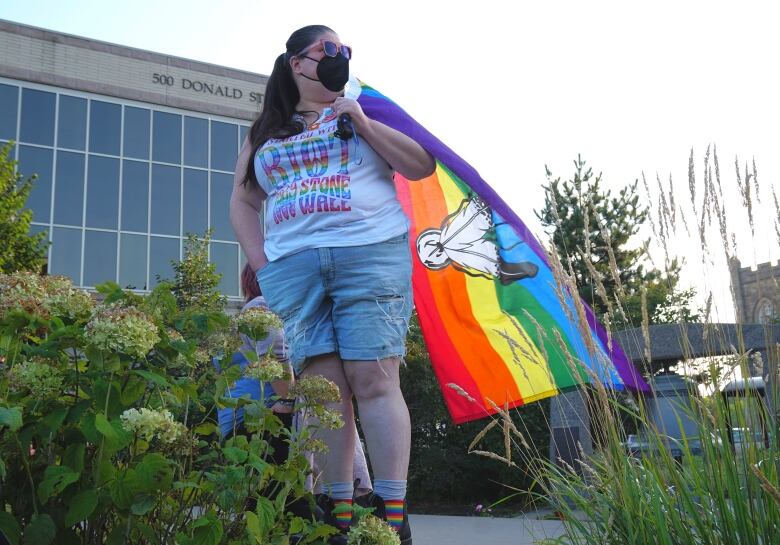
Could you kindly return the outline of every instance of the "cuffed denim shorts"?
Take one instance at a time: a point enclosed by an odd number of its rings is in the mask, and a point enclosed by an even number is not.
[[[383,242],[366,246],[334,247],[304,250],[270,262],[257,272],[257,278],[267,304],[282,320],[291,363],[297,374],[302,371],[309,357],[338,352],[342,360],[372,361],[405,354],[405,340],[413,302],[411,276],[412,265],[407,233]]]

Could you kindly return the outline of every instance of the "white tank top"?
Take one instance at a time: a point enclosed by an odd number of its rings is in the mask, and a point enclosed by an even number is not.
[[[267,195],[264,212],[265,254],[270,261],[306,249],[325,247],[340,247],[372,244],[398,236],[408,230],[408,221],[397,200],[391,167],[360,137],[341,140],[333,134],[337,129],[337,115],[328,107],[319,119],[300,134],[283,139],[269,139],[257,152],[254,158],[255,172],[260,185]]]

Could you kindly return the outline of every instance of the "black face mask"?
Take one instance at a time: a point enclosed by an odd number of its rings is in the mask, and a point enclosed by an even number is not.
[[[318,79],[312,78],[301,73],[302,76],[312,81],[319,81],[327,89],[333,92],[338,92],[343,90],[349,79],[349,60],[339,52],[335,57],[326,56],[318,61],[307,56],[303,55],[301,56],[318,63],[316,71]]]

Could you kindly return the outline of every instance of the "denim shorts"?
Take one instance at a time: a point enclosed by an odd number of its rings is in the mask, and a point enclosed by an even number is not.
[[[405,355],[405,340],[413,302],[411,283],[411,257],[407,233],[379,243],[363,246],[321,248],[304,250],[270,262],[257,272],[257,278],[267,304],[283,320],[290,361],[297,374],[305,367],[307,358],[337,352],[343,360],[369,361]]]

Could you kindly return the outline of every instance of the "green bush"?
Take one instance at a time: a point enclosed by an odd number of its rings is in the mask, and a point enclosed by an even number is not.
[[[304,452],[315,440],[308,429],[293,437],[261,402],[223,397],[224,389],[240,375],[239,367],[227,365],[238,340],[238,330],[262,336],[272,322],[269,316],[255,315],[241,320],[231,319],[212,304],[196,297],[184,298],[174,284],[163,282],[145,299],[110,283],[97,288],[104,298],[99,304],[64,278],[19,273],[0,276],[0,501],[0,531],[10,543],[51,544],[286,544],[290,533],[303,534],[303,543],[321,542],[334,529],[288,513],[291,502],[312,500],[303,485],[309,470]],[[243,407],[251,437],[237,437],[221,443],[216,433],[216,407]],[[286,436],[291,443],[289,460],[278,465],[268,462],[269,436]],[[328,391],[328,383],[299,387],[304,405],[317,408],[317,391]],[[263,355],[248,354],[260,374],[275,367],[262,365]],[[222,358],[222,371],[217,373],[210,358]]]

